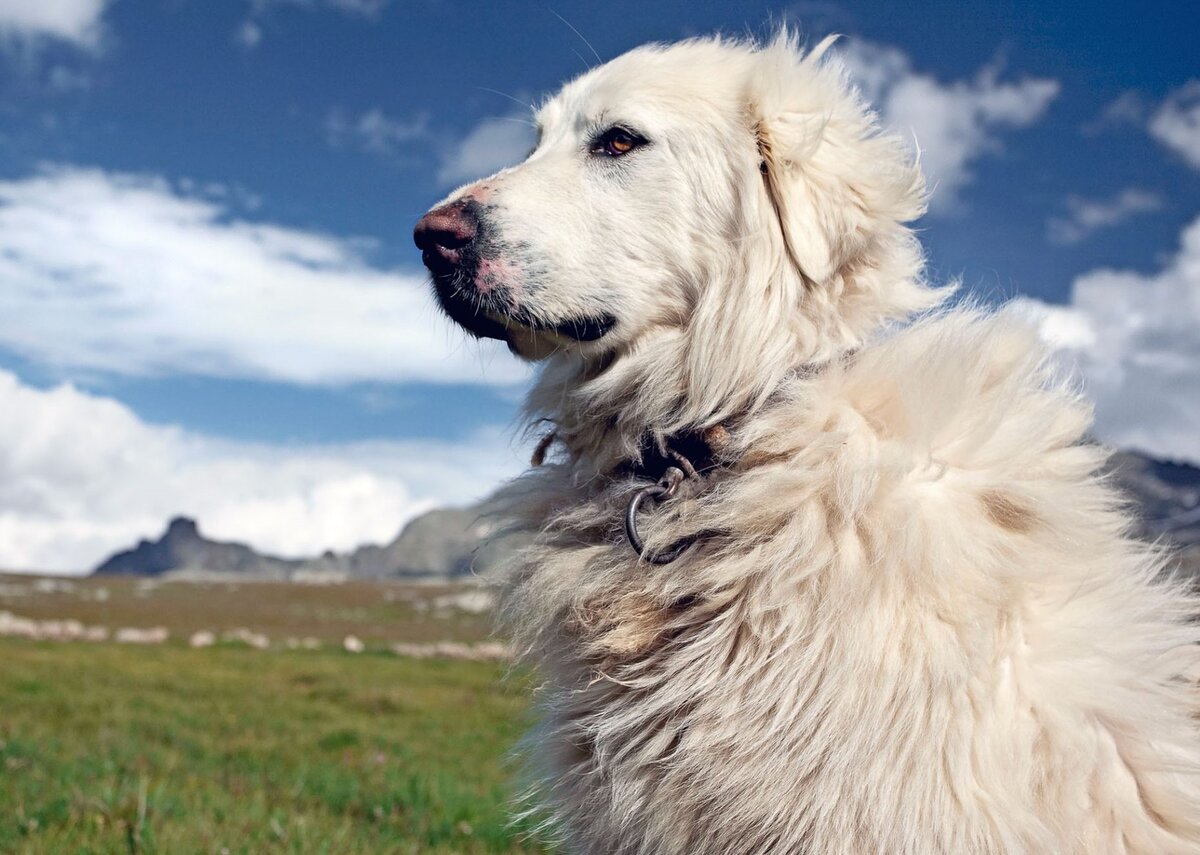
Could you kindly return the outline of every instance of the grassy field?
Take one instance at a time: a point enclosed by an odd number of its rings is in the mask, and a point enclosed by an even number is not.
[[[386,653],[350,654],[331,644],[319,650],[256,650],[238,644],[191,649],[174,633],[171,643],[152,646],[0,638],[0,852],[31,853],[361,853],[399,852],[461,853],[546,851],[510,825],[506,808],[513,774],[507,756],[526,723],[527,685],[498,664],[406,658]],[[335,639],[346,630],[380,640],[473,639],[481,634],[481,616],[436,616],[386,592],[390,589],[277,587],[250,590],[255,599],[231,623]],[[108,583],[106,600],[65,589],[23,593],[2,606],[25,616],[81,618],[96,624],[145,625]],[[182,630],[219,623],[209,604],[197,607],[205,588],[179,585],[158,596],[128,598],[155,602],[152,622]],[[252,610],[293,615],[268,627],[243,618]],[[115,603],[116,615],[95,608]]]

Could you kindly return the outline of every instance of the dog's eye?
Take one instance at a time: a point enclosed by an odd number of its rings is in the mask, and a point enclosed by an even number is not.
[[[620,157],[646,144],[648,140],[631,130],[618,126],[609,129],[600,134],[591,144],[590,153],[597,156],[606,157]]]

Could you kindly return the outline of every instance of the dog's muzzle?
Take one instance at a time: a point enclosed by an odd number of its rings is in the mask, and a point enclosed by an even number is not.
[[[481,260],[490,251],[494,255],[494,245],[480,204],[472,198],[458,200],[431,210],[417,223],[413,235],[416,246],[421,250],[423,262],[431,274],[437,300],[448,316],[474,336],[508,341],[514,327],[555,334],[561,337],[581,342],[595,341],[608,334],[618,321],[610,312],[551,321],[537,317],[525,308],[513,305],[497,287],[484,294],[476,283]]]

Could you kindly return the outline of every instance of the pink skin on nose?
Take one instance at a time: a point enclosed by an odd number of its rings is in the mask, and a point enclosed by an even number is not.
[[[477,290],[482,294],[487,294],[498,288],[503,290],[514,309],[521,293],[521,281],[518,268],[509,262],[499,258],[483,258],[478,263],[475,283]],[[472,199],[481,204],[488,202],[494,194],[496,189],[492,183],[480,183],[473,186],[464,194],[464,198]]]
[[[511,303],[515,307],[521,292],[521,287],[519,271],[516,266],[505,260],[497,258],[482,258],[478,263],[475,285],[478,291],[483,294],[487,294],[498,288],[502,289],[508,297]]]
[[[485,203],[489,201],[494,192],[493,186],[489,184],[484,183],[476,185],[464,195],[466,198],[470,198],[480,203]]]

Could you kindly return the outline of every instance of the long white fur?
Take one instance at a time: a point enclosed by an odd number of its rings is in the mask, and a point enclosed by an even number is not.
[[[604,306],[620,319],[613,336],[583,346],[516,333],[513,348],[547,358],[529,403],[530,417],[554,423],[560,453],[505,491],[516,525],[536,534],[513,568],[506,623],[544,678],[541,725],[532,736],[538,808],[572,853],[1200,853],[1200,662],[1195,599],[1164,576],[1165,557],[1130,538],[1124,501],[1099,476],[1105,452],[1086,441],[1089,408],[1050,372],[1034,335],[1011,317],[958,308],[895,326],[943,298],[921,281],[921,248],[905,224],[923,211],[922,178],[897,141],[881,133],[825,42],[807,57],[786,34],[768,45],[710,39],[638,49],[574,81],[542,110],[543,141],[527,162],[457,194],[485,192],[502,233],[519,237],[538,271],[521,298],[548,317]],[[636,560],[619,529],[624,504],[641,482],[616,473],[648,434],[663,437],[720,423],[731,433],[720,470],[646,518],[651,549],[703,532],[701,544],[667,567]],[[579,135],[600,113],[648,124],[655,146],[616,183],[580,160]]]

